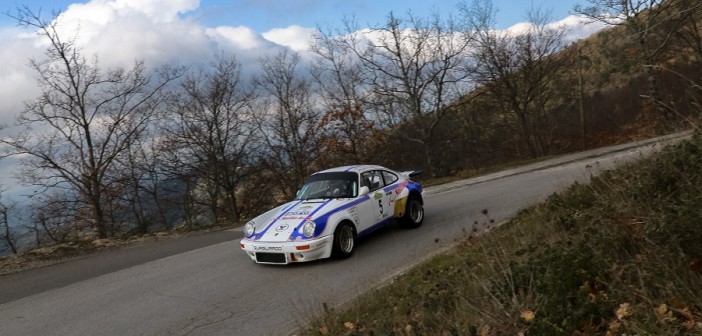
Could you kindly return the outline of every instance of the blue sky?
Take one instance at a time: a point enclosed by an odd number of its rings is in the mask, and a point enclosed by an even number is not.
[[[248,26],[257,31],[264,31],[271,28],[283,27],[295,24],[308,27],[312,27],[318,24],[324,26],[338,22],[341,17],[351,14],[355,15],[361,24],[369,23],[373,24],[382,22],[388,13],[403,14],[410,10],[414,13],[421,16],[436,10],[445,15],[455,10],[457,1],[388,0],[300,0],[296,1],[266,0],[245,0],[241,1],[201,1],[201,8],[198,12],[204,22],[211,22],[215,24],[229,24],[236,23]],[[518,0],[494,0],[493,4],[498,10],[499,28],[505,28],[524,20],[524,14],[532,6],[532,1]],[[545,9],[553,9],[553,15],[556,20],[566,17],[572,9],[576,1],[568,0],[542,0],[534,1],[534,5],[541,6]]]
[[[239,25],[246,26],[257,32],[264,32],[274,28],[282,28],[294,25],[309,27],[335,25],[345,15],[355,15],[360,24],[382,22],[388,13],[404,14],[409,10],[418,15],[423,16],[436,9],[443,15],[447,15],[455,10],[458,1],[448,0],[441,1],[405,0],[228,0],[201,0],[197,9],[184,15],[197,20],[202,24],[211,27],[223,25]],[[498,28],[505,28],[525,20],[525,13],[533,6],[551,10],[554,20],[560,20],[569,15],[578,0],[493,0],[493,4],[498,10]],[[56,10],[65,11],[71,3],[85,3],[89,1],[45,0],[35,0],[13,1],[2,1],[0,8],[4,13],[18,5],[26,5],[35,10],[41,8],[46,13]],[[1,26],[14,25],[15,22],[6,16],[1,16],[0,21]]]

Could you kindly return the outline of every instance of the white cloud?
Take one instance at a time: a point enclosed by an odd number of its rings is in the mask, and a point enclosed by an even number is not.
[[[552,24],[564,25],[567,29],[567,33],[565,39],[568,41],[574,41],[585,38],[601,30],[608,25],[598,21],[592,23],[590,19],[580,16],[575,15],[571,15],[563,19]]]
[[[0,125],[11,125],[15,121],[16,117],[23,107],[23,101],[28,98],[38,95],[39,91],[35,83],[34,77],[29,68],[29,57],[36,55],[36,47],[33,35],[24,33],[24,31],[17,28],[10,29],[0,29],[0,58],[2,61],[2,67],[0,67],[0,83],[3,83],[0,93]]]
[[[591,22],[591,20],[582,16],[570,15],[560,20],[549,23],[547,27],[554,29],[563,28],[567,31],[563,39],[567,42],[570,42],[585,38],[600,30],[606,26],[603,22]],[[518,35],[528,32],[532,25],[527,22],[520,22],[504,30],[506,33]]]
[[[93,0],[87,3],[79,3],[70,5],[64,13],[65,20],[76,20],[84,22],[109,22],[121,16],[127,16],[131,14],[138,13],[143,14],[158,23],[170,22],[178,20],[178,15],[192,11],[198,8],[200,4],[200,0]]]
[[[295,25],[289,27],[273,29],[262,34],[264,38],[277,44],[289,47],[291,49],[299,52],[308,50],[314,35],[317,29],[303,27]]]
[[[521,22],[505,29],[504,32],[508,33],[509,34],[518,35],[527,33],[532,27],[533,26],[531,23],[525,22]]]
[[[198,22],[181,16],[199,8],[200,0],[93,0],[88,2],[69,5],[56,20],[58,33],[65,41],[76,37],[76,43],[87,58],[97,55],[101,68],[131,67],[135,60],[144,60],[148,66],[169,63],[182,64],[207,63],[211,56],[221,51],[234,52],[241,62],[255,63],[261,55],[281,47],[274,42],[280,39],[267,40],[261,35],[246,27],[240,26],[225,26],[209,28]],[[49,43],[27,29],[0,27],[0,59],[4,59],[0,71],[0,82],[7,83],[0,92],[0,124],[12,124],[25,101],[36,97],[39,93],[35,80],[36,75],[28,65],[31,58],[42,58]],[[292,45],[299,47],[303,38],[296,38],[293,33],[288,33],[289,41],[297,41]],[[308,34],[302,27],[294,29],[302,34]]]
[[[197,23],[179,18],[179,14],[195,10],[199,5],[199,0],[179,0],[175,1],[161,0],[94,0],[84,4],[72,4],[58,19],[61,30],[58,32],[65,36],[79,36],[78,41],[85,54],[96,54],[102,64],[108,66],[127,66],[137,59],[143,59],[149,64],[154,64],[182,59],[196,59],[208,53],[212,45],[206,33],[206,29]]]
[[[255,32],[251,29],[247,27],[241,26],[234,27],[230,26],[222,26],[207,30],[208,36],[220,44],[232,44],[235,48],[243,51],[246,50],[250,50],[260,48],[265,46],[270,43],[263,39],[261,35]]]
[[[169,22],[177,20],[179,14],[185,13],[197,9],[200,4],[200,0],[126,0],[116,0],[117,8],[133,9],[139,12],[143,12],[149,17],[154,19],[158,22]],[[100,0],[106,2],[110,2],[110,0]]]

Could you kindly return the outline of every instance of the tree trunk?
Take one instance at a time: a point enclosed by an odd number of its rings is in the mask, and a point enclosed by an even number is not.
[[[104,212],[101,204],[99,200],[95,200],[93,199],[91,204],[93,209],[93,226],[96,231],[99,239],[103,239],[107,238],[107,224],[105,218]]]
[[[11,230],[9,226],[9,220],[8,216],[7,209],[4,209],[0,214],[3,217],[2,220],[4,224],[4,239],[6,243],[11,250],[13,254],[17,254],[18,252],[16,245],[13,240],[13,238]]]
[[[229,209],[229,219],[234,223],[238,223],[240,219],[238,209],[236,202],[237,201],[235,193],[235,191],[231,189],[227,191],[227,205]]]

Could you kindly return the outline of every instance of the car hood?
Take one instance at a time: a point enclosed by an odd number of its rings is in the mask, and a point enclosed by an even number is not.
[[[287,203],[255,219],[256,227],[256,233],[251,238],[255,240],[262,241],[280,242],[298,240],[305,240],[300,231],[303,224],[307,221],[314,221],[316,225],[315,237],[322,233],[326,225],[326,218],[331,214],[350,207],[358,203],[359,199],[327,199],[323,200],[294,201]]]

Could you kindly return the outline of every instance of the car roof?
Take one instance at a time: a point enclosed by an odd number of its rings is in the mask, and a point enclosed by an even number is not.
[[[370,170],[384,170],[393,171],[389,169],[382,166],[376,165],[347,165],[349,166],[344,166],[332,168],[321,171],[316,173],[339,172],[354,172],[359,173]]]

